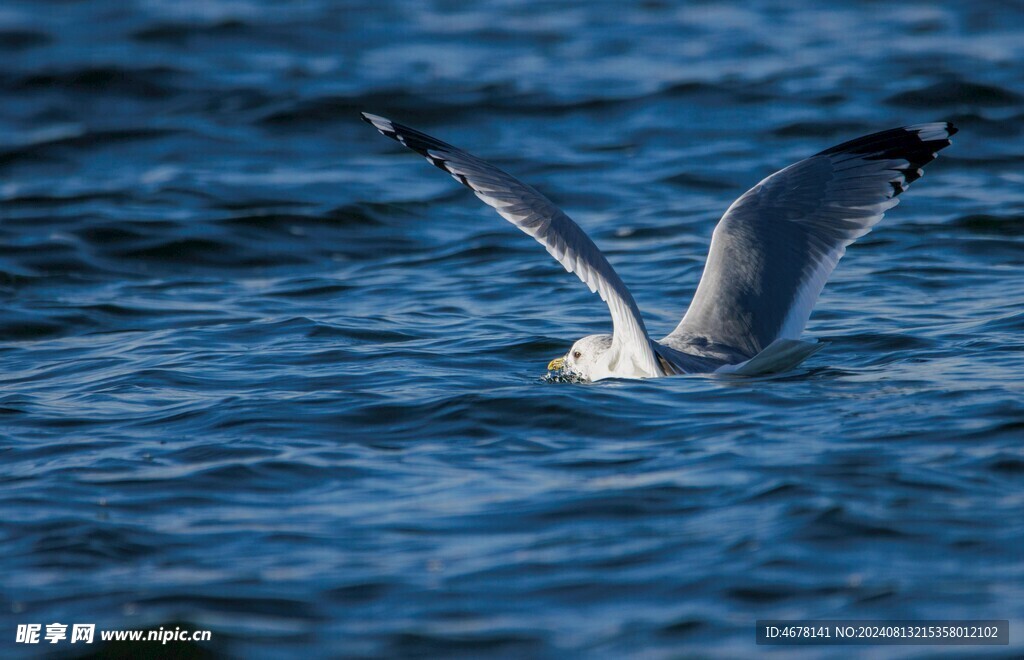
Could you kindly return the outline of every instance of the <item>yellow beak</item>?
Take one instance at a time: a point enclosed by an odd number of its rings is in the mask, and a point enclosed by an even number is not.
[[[559,371],[563,369],[565,362],[565,358],[563,357],[561,358],[557,358],[549,362],[547,366],[548,371]]]

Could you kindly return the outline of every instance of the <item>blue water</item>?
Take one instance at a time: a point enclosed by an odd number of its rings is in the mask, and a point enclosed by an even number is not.
[[[755,618],[995,618],[1012,620],[1012,652],[1024,650],[1024,11],[1019,2],[714,3],[358,2],[239,0],[46,2],[7,0],[0,8],[0,630],[5,656],[42,650],[12,645],[16,623],[93,622],[100,628],[142,628],[182,622],[215,632],[204,648],[238,656],[728,656],[752,655]],[[545,383],[544,366],[580,336],[609,329],[606,306],[533,243],[443,174],[358,120],[363,110],[400,120],[484,156],[539,187],[587,229],[629,285],[656,337],[675,327],[697,284],[714,224],[733,199],[769,173],[837,142],[901,124],[950,119],[962,130],[876,231],[850,248],[815,309],[807,333],[830,343],[795,372],[761,380],[690,377],[586,385]]]

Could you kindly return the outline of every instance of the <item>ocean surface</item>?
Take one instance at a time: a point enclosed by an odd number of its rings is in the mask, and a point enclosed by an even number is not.
[[[750,657],[756,618],[1011,619],[1011,646],[987,649],[1000,658],[1024,651],[1024,7],[1021,2],[672,3],[381,1],[161,0],[73,2],[5,0],[0,10],[0,645],[3,657],[94,651],[101,645],[15,645],[16,624],[95,623],[100,630],[180,626],[214,631],[204,650],[241,657],[680,657]],[[359,121],[360,110],[392,117],[485,157],[544,191],[592,236],[631,288],[655,337],[675,327],[697,285],[715,222],[736,197],[771,172],[841,141],[902,124],[951,119],[961,131],[874,232],[850,248],[817,304],[806,333],[830,344],[793,372],[756,380],[693,376],[584,385],[545,382],[545,365],[581,336],[609,330],[607,307],[536,245],[442,173]],[[873,657],[945,655],[940,647],[873,647]],[[817,647],[796,655],[845,657],[850,649]]]

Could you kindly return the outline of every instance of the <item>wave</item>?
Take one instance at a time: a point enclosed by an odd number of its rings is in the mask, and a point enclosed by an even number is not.
[[[961,106],[978,107],[1011,106],[1021,104],[1022,96],[1014,91],[1000,86],[959,81],[949,81],[936,83],[922,88],[899,92],[888,97],[885,102],[892,105],[914,108],[930,108],[938,106]]]
[[[109,95],[135,97],[147,99],[165,99],[180,93],[183,89],[176,83],[184,76],[180,70],[167,66],[133,67],[113,65],[58,69],[10,77],[3,81],[3,86],[15,92],[47,92],[64,91],[83,92],[95,95]]]
[[[86,152],[96,149],[132,142],[164,139],[182,135],[184,131],[176,129],[144,127],[133,128],[89,130],[45,138],[19,145],[4,147],[0,146],[0,165],[29,161],[56,161],[69,154]]]
[[[1024,236],[1024,215],[969,214],[958,217],[949,222],[948,226],[966,231],[973,234],[1003,236]]]
[[[38,30],[26,29],[10,28],[8,29],[0,29],[0,51],[15,52],[28,50],[41,47],[52,43],[54,39],[50,34]]]
[[[561,116],[570,113],[604,111],[622,109],[644,103],[685,100],[705,104],[748,104],[768,101],[783,93],[766,83],[742,83],[730,84],[699,81],[681,81],[664,86],[655,92],[619,96],[587,96],[565,99],[545,93],[525,92],[508,82],[461,88],[447,88],[438,92],[411,92],[404,88],[375,90],[351,95],[330,95],[301,100],[266,114],[260,121],[264,124],[276,126],[298,125],[312,123],[349,122],[362,111],[402,118],[412,118],[421,123],[445,120],[450,122],[461,117],[500,114]]]
[[[252,37],[260,35],[257,30],[253,30],[251,25],[237,18],[232,18],[204,24],[176,22],[161,22],[137,30],[131,33],[131,38],[139,42],[169,44],[179,46],[186,45],[199,37],[212,37],[216,38],[233,37]]]

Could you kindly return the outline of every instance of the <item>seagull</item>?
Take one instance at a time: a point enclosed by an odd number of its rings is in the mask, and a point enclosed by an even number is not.
[[[869,232],[941,150],[958,130],[949,122],[922,123],[875,133],[839,144],[782,169],[758,183],[732,203],[714,229],[704,271],[690,305],[677,327],[661,340],[651,340],[633,296],[598,247],[574,221],[537,190],[476,156],[414,129],[376,115],[361,112],[362,118],[385,136],[418,153],[472,191],[508,221],[543,245],[549,254],[607,302],[612,321],[612,334],[589,335],[575,342],[568,353],[549,362],[547,371],[583,383],[610,378],[635,379],[699,373],[759,375],[792,369],[823,346],[819,342],[799,340],[815,302],[848,245]]]

